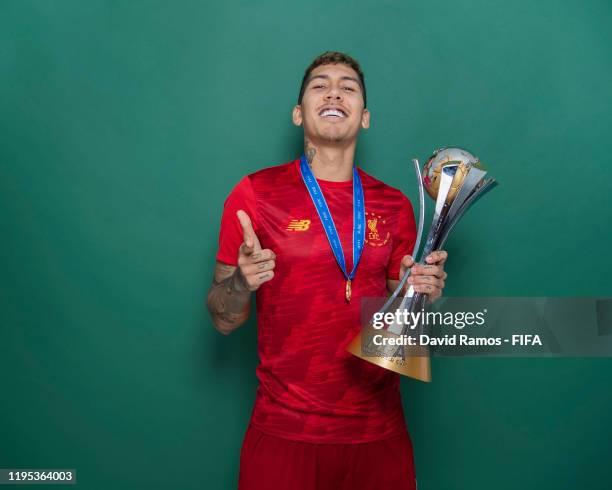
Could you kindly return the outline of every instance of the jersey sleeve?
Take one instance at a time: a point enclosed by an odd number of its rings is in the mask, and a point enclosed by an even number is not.
[[[247,175],[237,184],[225,200],[221,222],[219,237],[219,246],[216,258],[219,261],[236,267],[239,249],[243,241],[243,231],[237,216],[236,212],[241,209],[247,213],[252,221],[253,227],[256,232],[258,228],[255,196],[250,179]]]
[[[393,242],[393,246],[387,268],[387,279],[399,280],[399,276],[401,260],[403,256],[411,254],[416,238],[416,225],[412,205],[408,198],[402,194],[402,203],[399,212],[397,227]]]

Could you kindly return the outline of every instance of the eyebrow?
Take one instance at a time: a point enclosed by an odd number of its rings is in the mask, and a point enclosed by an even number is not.
[[[308,83],[317,78],[320,78],[328,80],[331,78],[329,75],[321,74],[319,75],[315,75],[310,77],[308,81]],[[357,78],[350,76],[341,76],[340,79],[343,80],[348,80],[356,82],[361,88],[361,84],[360,82]]]

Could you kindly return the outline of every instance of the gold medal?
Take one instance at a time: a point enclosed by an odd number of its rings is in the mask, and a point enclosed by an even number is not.
[[[346,301],[349,302],[350,302],[351,298],[351,280],[349,279],[347,279],[345,289],[345,293]]]

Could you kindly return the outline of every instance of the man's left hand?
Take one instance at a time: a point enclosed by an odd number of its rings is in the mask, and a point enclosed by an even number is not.
[[[411,274],[407,280],[408,286],[411,284],[416,292],[427,294],[431,302],[437,300],[442,294],[447,274],[444,270],[444,265],[448,256],[447,252],[443,250],[439,250],[433,252],[426,257],[426,264],[415,264],[414,260],[409,254],[402,258],[400,269],[400,279],[402,278],[406,270],[411,268]]]

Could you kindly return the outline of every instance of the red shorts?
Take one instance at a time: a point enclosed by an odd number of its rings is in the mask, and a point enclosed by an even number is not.
[[[389,439],[367,443],[349,444],[320,444],[294,441],[266,434],[249,425],[244,439],[241,451],[239,483],[239,490],[378,490],[391,487],[395,490],[416,490],[412,445],[407,432]]]

